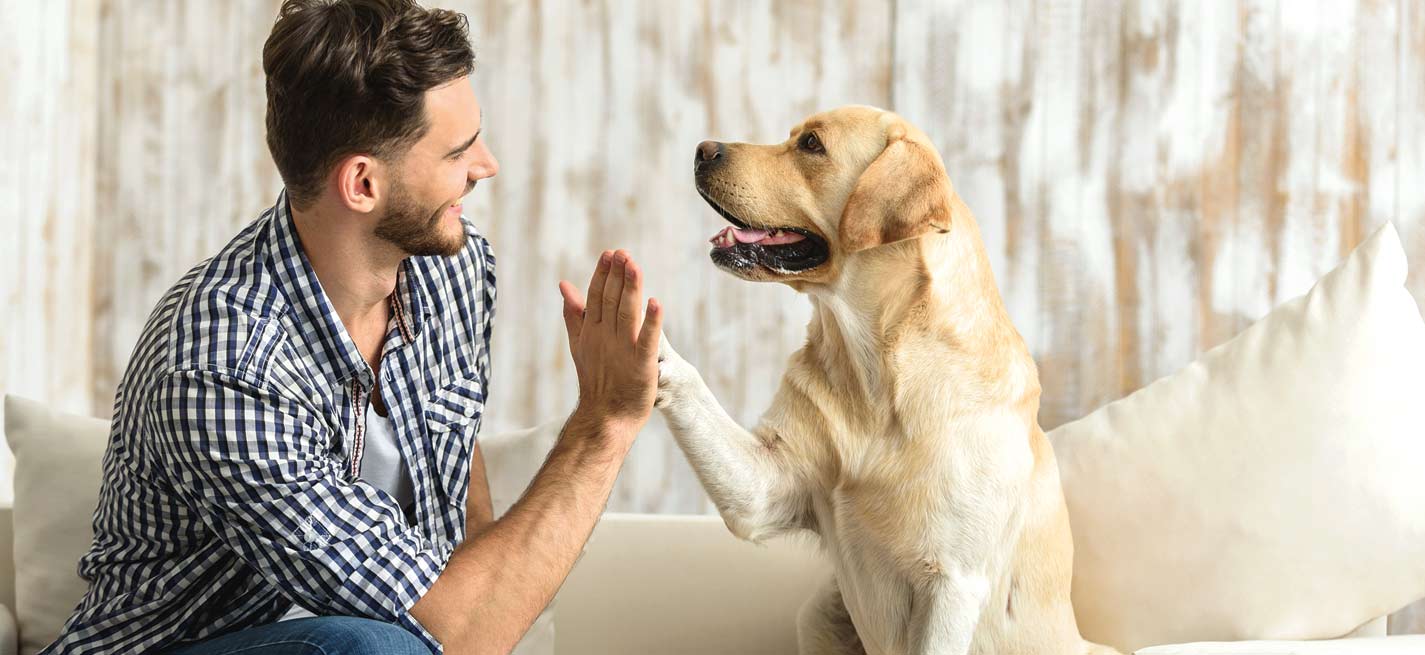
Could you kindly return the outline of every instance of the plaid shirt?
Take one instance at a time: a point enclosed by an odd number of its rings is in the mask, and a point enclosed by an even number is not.
[[[410,526],[392,496],[360,480],[363,417],[375,377],[338,318],[303,252],[283,192],[275,205],[233,239],[220,253],[189,271],[163,299],[150,317],[118,389],[91,548],[78,565],[90,588],[48,653],[142,653],[272,622],[297,603],[318,615],[360,616],[396,623],[418,635],[437,652],[440,646],[408,611],[431,586],[464,534],[471,448],[481,420],[489,373],[489,347],[495,298],[494,259],[488,242],[466,221],[467,245],[455,258],[411,257],[401,264],[382,356],[380,390],[415,485],[415,524]]]

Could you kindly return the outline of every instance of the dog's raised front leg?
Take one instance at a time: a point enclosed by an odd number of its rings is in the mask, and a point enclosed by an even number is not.
[[[672,350],[665,335],[661,338],[659,387],[656,405],[662,412],[674,437],[730,530],[738,537],[754,542],[799,526],[802,503],[791,476],[775,451],[767,446],[767,442],[737,424],[718,403],[696,370]]]

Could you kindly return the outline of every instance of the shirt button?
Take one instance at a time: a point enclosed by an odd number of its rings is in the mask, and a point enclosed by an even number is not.
[[[476,409],[472,406],[465,406],[464,413],[465,417],[469,418],[473,418]]]

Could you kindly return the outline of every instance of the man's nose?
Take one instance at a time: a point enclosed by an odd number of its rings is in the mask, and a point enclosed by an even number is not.
[[[487,149],[485,149],[482,157],[477,158],[472,164],[468,172],[469,179],[476,180],[493,177],[498,173],[499,167],[499,163],[493,154]]]
[[[704,141],[698,145],[695,156],[695,172],[702,173],[725,161],[725,144],[714,141]]]

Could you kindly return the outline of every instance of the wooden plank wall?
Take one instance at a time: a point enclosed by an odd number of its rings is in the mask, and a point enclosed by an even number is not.
[[[672,2],[649,0],[462,0],[445,4],[469,15],[480,62],[475,79],[502,174],[476,191],[466,206],[498,250],[501,293],[488,430],[557,420],[573,406],[574,388],[558,312],[557,279],[584,281],[600,249],[627,246],[644,265],[669,312],[668,333],[737,418],[752,423],[774,389],[786,356],[801,343],[810,308],[788,288],[743,283],[716,272],[705,260],[705,239],[722,226],[691,189],[692,148],[703,138],[772,142],[808,112],[855,101],[895,108],[935,137],[956,185],[977,214],[1010,310],[1041,364],[1046,392],[1041,422],[1051,428],[1174,370],[1289,297],[1303,292],[1373,227],[1394,219],[1417,266],[1410,289],[1425,293],[1425,0],[1225,0],[1138,2],[1083,0],[771,0]],[[130,350],[154,302],[172,282],[270,204],[280,186],[264,146],[260,50],[278,6],[277,0],[211,3],[123,0],[0,4],[0,222],[0,298],[16,312],[0,336],[0,392],[14,391],[105,416]],[[708,511],[704,496],[657,418],[635,448],[610,508],[660,512]]]
[[[99,0],[75,0],[35,3],[0,1],[0,305],[7,313],[0,334],[0,395],[10,390],[47,401],[69,411],[90,412],[94,356],[92,260],[98,250],[93,239],[96,173],[95,135],[97,128],[96,100]],[[13,464],[8,448],[0,448],[0,503],[10,503],[9,472]]]
[[[480,60],[475,82],[485,108],[489,144],[502,162],[501,174],[467,204],[500,253],[500,298],[494,355],[497,380],[490,417],[504,425],[528,425],[566,414],[574,406],[576,388],[568,359],[556,285],[561,276],[584,286],[600,250],[626,246],[647,270],[651,291],[668,307],[667,332],[675,348],[703,367],[709,383],[736,418],[752,424],[775,390],[783,362],[802,341],[810,310],[805,301],[785,287],[741,283],[715,271],[706,259],[707,239],[723,225],[691,187],[694,146],[705,138],[779,140],[803,116],[820,108],[853,102],[890,103],[891,11],[887,3],[790,3],[779,1],[678,3],[648,2],[469,3]],[[609,506],[660,512],[710,510],[699,486],[658,417],[636,444]]]

